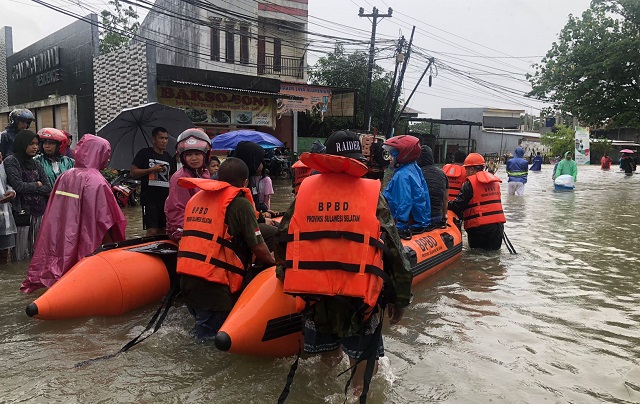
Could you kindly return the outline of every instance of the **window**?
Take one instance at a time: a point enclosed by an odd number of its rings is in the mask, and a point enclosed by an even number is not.
[[[211,29],[211,54],[210,56],[212,61],[220,61],[220,31],[219,26],[213,26]]]
[[[226,26],[225,61],[228,63],[235,63],[235,37],[234,33],[235,29],[235,23],[227,23]]]
[[[249,64],[249,30],[248,26],[240,26],[240,63],[245,64]]]
[[[276,72],[280,72],[281,70],[282,65],[281,44],[281,39],[279,38],[274,38],[274,52],[273,71]]]

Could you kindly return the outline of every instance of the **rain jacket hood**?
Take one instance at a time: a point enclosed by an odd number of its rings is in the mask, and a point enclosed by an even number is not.
[[[428,146],[424,144],[421,148],[421,153],[419,159],[417,160],[417,164],[421,167],[423,167],[429,165],[434,165],[434,158],[432,149]]]
[[[66,171],[58,178],[52,191],[35,245],[35,251],[29,267],[26,280],[22,284],[20,290],[28,294],[39,288],[51,286],[80,260],[94,251],[102,242],[105,235],[109,232],[113,241],[121,241],[125,239],[126,220],[116,201],[110,185],[98,170],[106,166],[110,156],[110,147],[107,140],[88,134],[83,136],[76,150],[76,167]]]
[[[106,139],[90,134],[85,134],[79,141],[75,150],[75,167],[80,168],[92,168],[97,170],[101,170],[105,168],[109,162],[111,151],[111,147],[109,143]]]
[[[523,158],[524,154],[524,149],[520,147],[516,147],[514,151],[514,156],[519,158]]]

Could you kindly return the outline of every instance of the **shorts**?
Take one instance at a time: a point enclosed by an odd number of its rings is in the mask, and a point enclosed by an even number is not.
[[[159,228],[163,229],[166,228],[166,217],[164,211],[164,204],[161,206],[149,204],[147,205],[142,205],[143,219],[143,229],[145,230],[151,228]]]
[[[375,331],[380,321],[380,312],[376,312],[369,318],[365,324],[364,335],[359,335],[340,338],[337,334],[325,334],[317,332],[313,320],[309,318],[306,319],[303,330],[304,340],[304,350],[306,353],[315,354],[332,351],[342,346],[343,351],[352,359],[357,359],[361,356],[363,351],[372,343],[377,343],[376,360],[380,357],[384,356],[384,349],[382,333],[378,333],[378,341],[372,341],[375,336]]]

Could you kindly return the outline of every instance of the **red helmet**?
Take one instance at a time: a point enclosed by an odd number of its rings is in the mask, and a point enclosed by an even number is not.
[[[53,128],[43,128],[36,132],[41,142],[45,140],[51,140],[59,143],[59,147],[58,152],[62,155],[66,155],[66,151],[69,143],[67,136],[60,130]]]
[[[421,148],[419,139],[416,137],[408,135],[399,135],[389,139],[384,142],[384,146],[388,146],[398,150],[398,155],[395,159],[398,164],[405,164],[413,162],[417,160],[421,153]]]

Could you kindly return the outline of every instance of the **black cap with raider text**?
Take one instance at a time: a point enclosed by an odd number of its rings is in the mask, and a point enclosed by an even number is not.
[[[361,143],[357,134],[350,131],[338,131],[331,134],[325,143],[326,149],[326,153],[328,154],[346,157],[361,160],[363,157]]]

